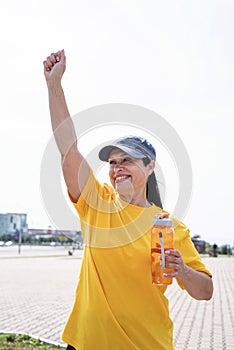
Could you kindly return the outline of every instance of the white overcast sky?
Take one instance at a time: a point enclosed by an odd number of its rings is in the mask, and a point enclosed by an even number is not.
[[[184,143],[191,161],[193,172],[193,196],[183,221],[190,227],[192,234],[198,234],[211,243],[234,243],[233,216],[233,187],[234,173],[233,169],[234,131],[234,71],[233,67],[234,57],[233,39],[234,33],[234,2],[225,0],[165,1],[101,0],[97,1],[61,0],[52,1],[12,0],[1,4],[0,14],[1,50],[0,60],[1,72],[1,112],[0,145],[1,154],[0,213],[21,212],[28,214],[29,227],[45,227],[53,225],[42,202],[40,191],[40,173],[42,156],[51,135],[46,86],[44,80],[42,62],[51,52],[64,48],[67,56],[67,68],[63,83],[71,115],[96,105],[111,103],[129,103],[149,108],[165,118],[176,131]],[[168,182],[167,197],[168,210],[172,210],[176,178],[174,170],[170,168],[168,160]],[[81,145],[95,148],[94,138],[91,132]],[[104,139],[112,137],[112,130],[102,129],[98,132]],[[157,148],[159,160],[161,150]]]

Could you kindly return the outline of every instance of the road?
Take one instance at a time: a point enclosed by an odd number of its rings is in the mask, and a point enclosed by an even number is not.
[[[59,338],[73,304],[74,296],[82,259],[82,251],[76,250],[73,256],[68,256],[68,248],[58,247],[22,247],[21,255],[18,255],[18,247],[0,247],[0,269],[1,273],[0,288],[0,332],[22,332],[58,344],[65,345]],[[234,257],[221,257],[215,258],[205,257],[204,261],[213,274],[215,290],[212,300],[208,301],[196,301],[178,287],[176,282],[169,287],[166,293],[169,300],[171,317],[174,322],[174,341],[176,350],[234,350]]]

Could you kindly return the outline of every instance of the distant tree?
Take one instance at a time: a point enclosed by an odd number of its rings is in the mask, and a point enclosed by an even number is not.
[[[220,254],[227,255],[228,251],[228,246],[226,243],[224,246],[223,244],[220,248]]]

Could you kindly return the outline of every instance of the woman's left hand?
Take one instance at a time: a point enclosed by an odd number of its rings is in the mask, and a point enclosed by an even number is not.
[[[178,278],[185,273],[186,267],[186,266],[183,261],[182,257],[179,251],[174,249],[175,250],[166,250],[165,253],[165,267],[168,268],[174,269],[174,272],[168,273],[170,272],[165,273],[164,275],[171,278],[176,277]]]
[[[178,250],[172,249],[174,250],[165,250],[165,267],[173,269],[175,271],[164,273],[164,276],[171,278],[175,277],[179,279],[182,284],[189,294],[194,298],[198,300],[208,300],[212,297],[213,289],[213,284],[212,280],[209,275],[204,272],[195,270],[190,267],[184,263],[181,254]]]

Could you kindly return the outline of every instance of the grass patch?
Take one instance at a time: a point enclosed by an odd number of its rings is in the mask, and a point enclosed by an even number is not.
[[[64,348],[60,346],[51,345],[44,342],[39,339],[37,339],[33,338],[28,335],[20,334],[0,334],[0,350],[33,350],[37,349],[38,350],[64,350]]]

